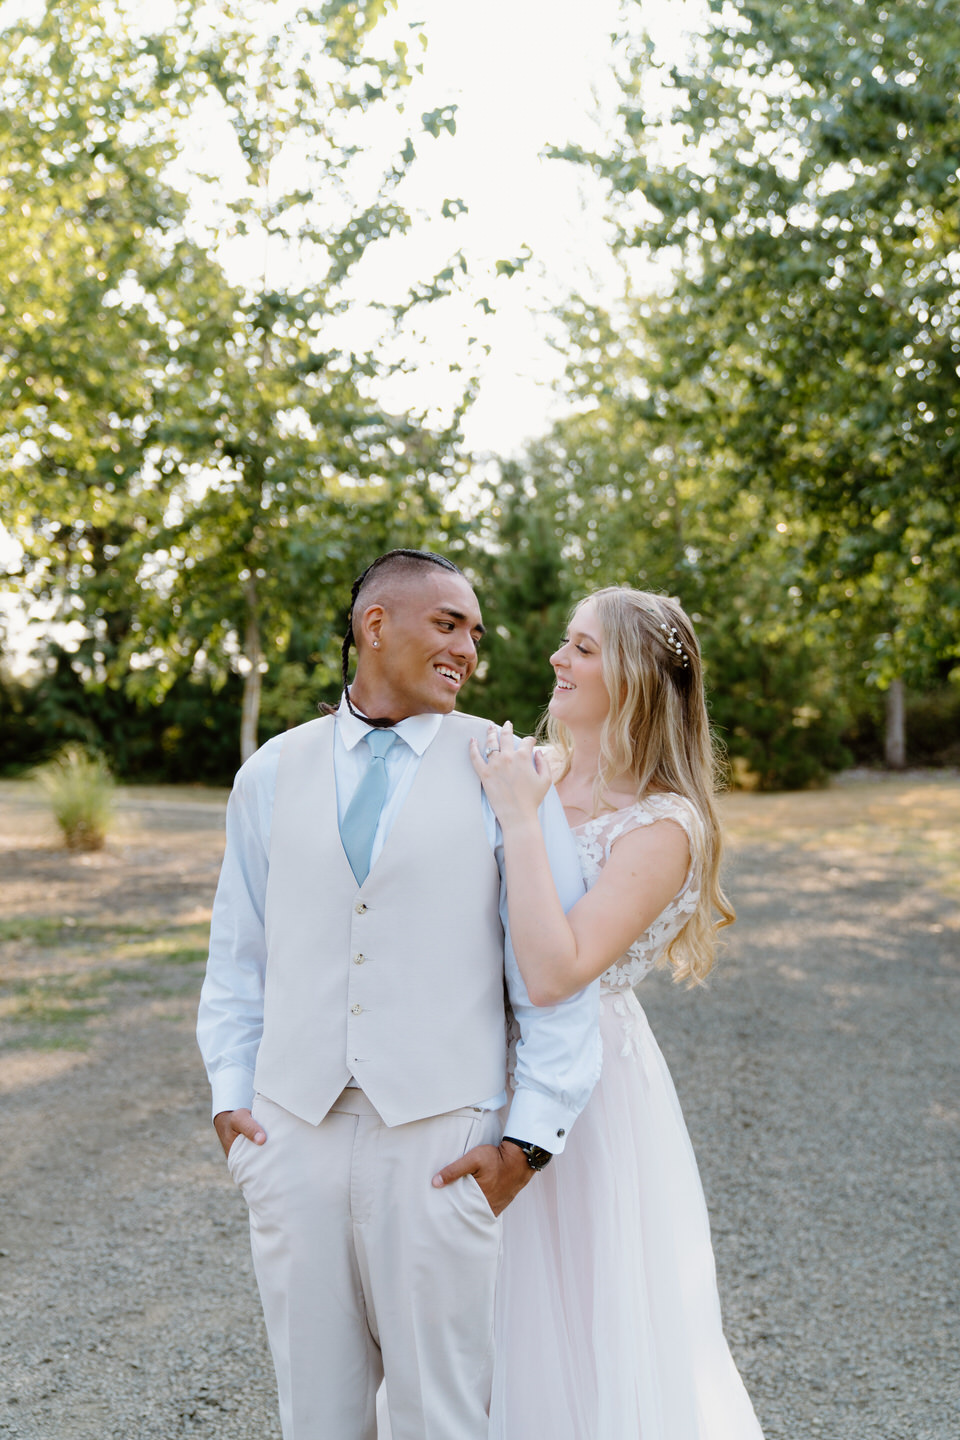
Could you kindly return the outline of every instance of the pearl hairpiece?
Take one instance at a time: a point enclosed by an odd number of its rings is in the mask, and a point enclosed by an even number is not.
[[[689,662],[687,654],[684,649],[675,626],[668,627],[666,623],[661,623],[660,628],[664,635],[665,642],[668,646],[682,662],[683,668],[688,668]]]

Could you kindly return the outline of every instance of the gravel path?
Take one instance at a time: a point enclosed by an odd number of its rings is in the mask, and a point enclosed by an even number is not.
[[[642,984],[641,997],[673,1071],[698,1155],[711,1212],[728,1336],[769,1440],[957,1440],[960,1430],[957,1033],[960,891],[949,872],[960,838],[960,782],[849,785],[820,797],[732,797],[727,807],[737,844],[728,883],[741,916],[708,992],[683,993],[658,974]],[[219,859],[221,804],[160,795],[127,799],[117,838],[100,857],[69,857],[49,847],[30,796],[0,784],[2,986],[0,1080],[0,1433],[29,1440],[170,1440],[182,1436],[261,1440],[278,1437],[272,1379],[248,1256],[244,1207],[224,1168],[208,1121],[207,1090],[192,1036],[203,928]]]

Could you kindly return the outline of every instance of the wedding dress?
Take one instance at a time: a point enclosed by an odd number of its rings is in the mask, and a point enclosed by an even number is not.
[[[489,1440],[762,1440],[761,1431],[723,1334],[707,1211],[696,1162],[670,1074],[633,991],[697,906],[699,877],[692,863],[684,884],[670,905],[601,979],[602,1076],[570,1135],[564,1152],[523,1190],[505,1212],[502,1264],[497,1296],[495,1372]],[[632,829],[669,818],[684,827],[695,855],[701,819],[693,806],[679,795],[657,794],[574,828],[585,882],[594,885],[616,841]]]
[[[495,1326],[496,1353],[489,1440],[764,1440],[724,1337],[706,1206],[695,1158],[672,1080],[633,990],[697,907],[699,876],[693,862],[681,890],[653,924],[601,978],[602,1074],[562,1153],[529,1183],[505,1211]],[[681,796],[660,794],[573,828],[586,886],[595,884],[616,840],[635,828],[670,818],[685,828],[695,855],[701,822],[696,809]],[[378,1440],[391,1440],[383,1388],[378,1397]]]

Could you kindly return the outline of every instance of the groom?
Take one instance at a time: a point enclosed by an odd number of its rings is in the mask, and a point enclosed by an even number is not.
[[[509,944],[501,835],[468,758],[469,737],[486,738],[487,722],[453,712],[459,690],[475,669],[483,629],[476,597],[459,569],[433,553],[399,550],[380,557],[357,582],[344,650],[344,694],[338,711],[269,740],[239,771],[228,809],[226,850],[214,910],[197,1033],[213,1092],[214,1125],[250,1211],[252,1253],[276,1370],[284,1440],[376,1440],[375,1393],[385,1375],[393,1440],[485,1440],[491,1381],[493,1304],[502,1211],[563,1144],[600,1071],[596,986],[551,1009],[531,1007]],[[582,892],[576,852],[553,791],[541,811],[555,881],[568,909]],[[507,1125],[504,985],[521,1033]],[[460,1178],[442,1187],[433,1177],[456,1158]],[[350,642],[358,653],[355,683],[346,687]]]

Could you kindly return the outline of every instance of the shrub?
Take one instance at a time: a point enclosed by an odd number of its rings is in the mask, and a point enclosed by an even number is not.
[[[729,760],[731,782],[738,788],[755,788],[766,791],[800,789],[825,783],[831,773],[849,766],[851,757],[840,738],[846,714],[831,674],[818,668],[819,657],[799,639],[786,636],[777,641],[761,635],[754,638],[734,621],[725,626],[722,621],[702,627],[704,652],[708,659],[707,680],[710,715]]]
[[[96,850],[102,848],[112,814],[113,780],[105,761],[100,755],[91,756],[80,745],[66,745],[55,758],[35,771],[35,775],[48,800],[67,847],[74,850]]]

